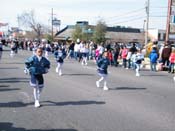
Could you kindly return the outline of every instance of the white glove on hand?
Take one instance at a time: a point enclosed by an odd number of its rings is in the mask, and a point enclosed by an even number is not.
[[[26,68],[25,67],[24,72],[26,75],[29,74],[29,70]]]

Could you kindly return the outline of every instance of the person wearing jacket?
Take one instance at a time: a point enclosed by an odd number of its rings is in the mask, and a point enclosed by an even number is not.
[[[157,71],[156,68],[158,57],[158,55],[156,47],[153,47],[153,48],[149,56],[150,60],[150,63],[151,71],[155,71],[156,72]]]
[[[63,56],[63,52],[61,48],[62,47],[58,47],[58,50],[54,52],[54,55],[57,63],[56,72],[57,73],[58,73],[60,77],[62,74],[62,68],[64,61]]]
[[[144,59],[144,56],[141,52],[141,50],[137,50],[137,52],[136,52],[132,55],[131,59],[135,66],[136,76],[139,77],[140,75],[139,71],[140,71],[141,64]]]
[[[173,49],[171,54],[170,55],[169,60],[170,62],[168,72],[170,73],[174,73],[175,59],[175,49]]]
[[[36,107],[40,107],[39,98],[42,90],[44,86],[44,81],[43,74],[49,73],[48,72],[49,67],[50,69],[50,63],[46,58],[42,56],[43,52],[43,49],[41,48],[37,48],[36,53],[36,54],[31,57],[27,58],[25,62],[26,68],[28,71],[31,77],[30,84],[33,88],[34,89],[33,92],[35,102],[34,106]]]
[[[162,56],[161,54],[162,61],[164,66],[169,66],[169,58],[172,51],[171,50],[171,49],[170,45],[168,45],[166,44],[162,51]]]
[[[127,59],[128,50],[125,45],[122,47],[121,54],[121,56],[123,60],[123,64],[124,68],[128,69],[127,68],[127,61],[126,57]]]
[[[109,63],[109,59],[107,58],[108,56],[107,52],[104,52],[103,55],[103,57],[97,60],[98,72],[98,73],[101,78],[97,81],[96,82],[96,86],[99,87],[100,87],[100,82],[104,81],[103,91],[104,90],[109,90],[109,88],[107,86],[107,79],[108,71],[107,71]]]
[[[0,61],[2,57],[3,46],[1,40],[0,42]]]

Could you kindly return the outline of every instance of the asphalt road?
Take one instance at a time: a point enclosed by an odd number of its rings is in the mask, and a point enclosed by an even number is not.
[[[52,65],[49,73],[45,75],[45,87],[41,97],[42,108],[34,108],[32,89],[29,85],[29,76],[23,73],[24,65],[24,60],[31,55],[31,52],[25,51],[21,51],[11,59],[8,51],[4,51],[2,58],[0,61],[0,131],[81,131],[175,131],[175,84],[173,81],[173,75],[166,72],[151,72],[142,68],[141,77],[136,77],[133,70],[127,70],[120,67],[109,67],[109,72],[108,83],[109,91],[103,91],[102,88],[97,88],[94,82],[100,78],[97,74],[95,64],[91,61],[87,66],[83,66],[79,63],[73,60],[66,60],[63,69],[63,76],[59,77],[55,72],[56,64],[52,56],[50,60]]]

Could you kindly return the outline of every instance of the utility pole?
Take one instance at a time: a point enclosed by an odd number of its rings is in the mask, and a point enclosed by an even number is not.
[[[150,7],[150,0],[147,0],[146,5],[146,12],[147,16],[146,21],[146,25],[145,38],[145,45],[147,45],[148,41],[148,35],[149,25],[149,21]]]
[[[53,9],[52,7],[51,16],[51,27],[52,29],[51,28],[52,36],[52,42],[53,40]]]
[[[170,24],[171,10],[172,0],[168,0],[168,13],[167,17],[168,15],[167,19],[166,32],[166,41],[165,39],[166,43],[169,39],[170,29]]]

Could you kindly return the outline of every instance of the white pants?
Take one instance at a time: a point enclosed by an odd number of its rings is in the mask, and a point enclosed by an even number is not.
[[[49,58],[49,52],[47,51],[45,51],[45,56],[48,60]]]
[[[87,57],[84,57],[83,55],[82,64],[83,65],[87,65]]]
[[[138,64],[135,64],[136,67],[135,72],[136,70],[136,75],[139,74],[140,76],[139,70],[140,72],[140,66],[142,65]]]
[[[39,101],[40,97],[40,95],[42,91],[43,88],[41,88],[35,87],[34,89],[33,87],[33,91],[34,99],[35,101]]]
[[[103,81],[104,81],[104,87],[107,87],[107,74],[98,74],[102,77],[98,80],[99,83]]]
[[[60,74],[58,75],[62,75],[62,69],[63,63],[58,63],[60,62],[57,63],[56,72]]]
[[[15,51],[11,50],[10,55],[12,57],[13,57],[15,53],[13,52]]]

